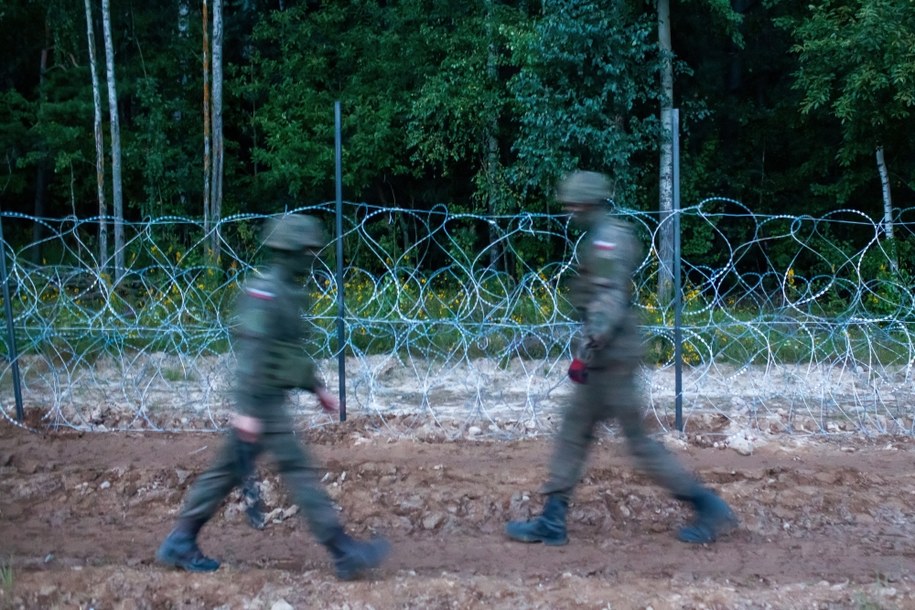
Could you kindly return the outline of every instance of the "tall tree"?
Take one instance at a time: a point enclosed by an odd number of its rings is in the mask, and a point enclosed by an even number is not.
[[[673,131],[674,127],[672,119],[674,78],[673,77],[673,52],[671,40],[670,0],[657,0],[657,16],[660,59],[660,90],[659,94],[660,114],[659,206],[660,217],[662,222],[658,245],[659,270],[658,275],[657,297],[660,304],[668,304],[672,295],[674,242],[673,228],[670,219],[673,209]]]
[[[93,126],[96,156],[96,178],[99,221],[99,263],[100,271],[104,271],[108,260],[108,247],[107,204],[105,196],[105,163],[103,133],[101,96],[96,64],[96,58],[94,26],[91,5],[91,0],[84,0],[86,21],[90,71],[92,84],[93,102],[94,109]]]
[[[513,146],[517,157],[513,171],[515,181],[523,195],[548,197],[557,177],[575,167],[606,172],[614,182],[614,198],[621,202],[631,202],[644,169],[631,161],[634,154],[654,148],[656,135],[655,120],[649,115],[647,105],[656,99],[656,45],[652,42],[653,20],[636,11],[623,0],[551,0],[543,3],[543,15],[529,32],[515,41],[516,59],[521,69],[510,82],[521,131]]]
[[[506,78],[513,69],[510,63],[509,38],[523,19],[522,11],[490,0],[483,0],[450,7],[451,19],[437,13],[425,23],[426,39],[425,47],[435,68],[423,81],[413,102],[407,127],[408,141],[413,151],[413,159],[429,170],[456,178],[466,176],[473,181],[474,191],[470,199],[474,210],[496,215],[517,210],[517,202],[507,185],[506,164],[514,127],[511,118],[511,95],[506,85]],[[504,255],[497,241],[497,227],[490,225],[488,244],[494,244],[489,249],[490,265],[506,267],[507,260],[500,262]]]
[[[45,138],[41,137],[37,144],[39,148],[36,163],[35,189],[33,213],[36,218],[43,219],[46,213],[46,200],[48,176],[50,171],[49,152]],[[44,111],[47,105],[46,75],[48,70],[49,55],[52,49],[49,18],[47,16],[44,24],[45,42],[40,52],[38,96],[38,120],[39,124],[43,122]],[[32,231],[32,259],[35,264],[41,263],[41,246],[44,226],[42,222],[35,222]]]
[[[209,21],[208,6],[207,0],[202,1],[202,60],[203,130],[204,161],[203,166],[203,220],[204,234],[208,236],[214,225],[211,202],[212,163],[211,158],[211,144],[212,136],[211,119],[210,65]]]
[[[799,60],[795,85],[802,93],[801,111],[806,115],[824,113],[837,122],[843,138],[836,155],[841,165],[848,167],[857,157],[874,155],[882,195],[884,226],[887,237],[893,238],[893,207],[886,151],[911,151],[911,139],[908,133],[900,134],[899,126],[912,118],[915,108],[915,11],[910,3],[893,0],[827,0],[816,5],[809,5],[807,15],[792,27],[797,43],[794,48]]]
[[[257,109],[251,120],[257,130],[259,143],[252,156],[259,169],[256,184],[260,201],[317,200],[333,196],[333,104],[336,99],[342,102],[344,142],[344,191],[354,199],[370,195],[375,198],[417,171],[411,164],[405,142],[409,126],[410,102],[425,74],[431,70],[425,45],[431,32],[426,26],[432,18],[423,0],[409,0],[399,3],[380,3],[351,0],[346,2],[297,4],[266,14],[256,28],[252,43],[252,64],[244,91],[249,101]]]
[[[210,199],[211,209],[210,219],[213,224],[210,243],[210,252],[214,260],[218,260],[220,245],[216,228],[220,220],[222,207],[224,167],[223,118],[223,15],[222,0],[214,0],[213,5],[212,75],[212,150],[211,195]]]
[[[114,220],[115,276],[115,282],[119,282],[125,270],[124,259],[124,217],[123,194],[121,170],[121,152],[120,129],[115,70],[110,8],[110,0],[102,0],[102,13],[105,47],[111,142],[112,176],[112,196]]]
[[[500,110],[491,103],[484,111],[489,123],[486,135],[486,151],[483,172],[485,176],[487,207],[490,214],[494,215],[500,211],[499,206],[498,183],[500,179],[500,157],[499,126]],[[498,47],[495,35],[495,30],[497,26],[493,0],[485,0],[485,21],[487,58],[486,63],[486,78],[488,83],[486,88],[490,90],[499,90],[498,71],[500,61]],[[499,260],[504,254],[499,243],[495,225],[490,224],[489,242],[493,245],[490,249],[490,265],[495,268],[499,266]]]

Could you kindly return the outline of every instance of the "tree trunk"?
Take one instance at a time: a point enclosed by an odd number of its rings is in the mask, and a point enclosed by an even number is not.
[[[114,249],[115,283],[119,282],[125,270],[124,257],[123,198],[121,176],[121,155],[118,106],[115,76],[114,55],[111,29],[110,6],[109,0],[102,0],[103,25],[106,59],[109,112],[110,117],[113,199],[114,231]]]
[[[223,76],[222,69],[223,22],[222,15],[222,0],[214,0],[213,6],[212,77],[212,120],[213,144],[212,191],[211,195],[212,215],[211,219],[213,226],[211,237],[211,252],[214,262],[219,260],[220,246],[218,238],[218,225],[220,221],[223,191],[224,146],[223,142],[222,101]]]
[[[883,224],[885,233],[888,240],[894,240],[894,234],[893,207],[892,201],[890,181],[885,161],[884,150],[882,145],[876,148],[876,160],[878,171],[881,181],[884,212],[884,220]],[[898,268],[898,263],[894,249],[891,253],[890,258],[891,266],[895,272]]]
[[[180,42],[180,47],[184,50],[186,41],[189,40],[190,30],[190,6],[188,0],[179,0],[178,5],[178,17],[177,24],[178,38]],[[179,63],[180,81],[183,89],[185,89],[191,81],[189,54],[182,52]],[[177,195],[182,213],[186,213],[188,196],[183,182]],[[184,118],[183,113],[183,104],[177,104],[178,110],[173,114],[175,123],[180,126]]]
[[[665,306],[671,302],[673,277],[673,225],[671,221],[673,206],[673,153],[672,149],[673,135],[672,130],[673,84],[671,30],[669,0],[657,0],[659,49],[661,56],[660,79],[660,116],[661,132],[659,169],[659,201],[660,223],[657,237],[659,264],[657,294],[659,306]]]
[[[876,147],[876,159],[878,171],[881,181],[884,212],[884,228],[887,236],[890,240],[894,238],[893,211],[890,183],[887,169],[885,161],[884,150],[882,146]]]
[[[46,143],[43,141],[38,145],[42,153],[36,164],[35,193],[33,205],[33,214],[36,219],[42,219],[45,215],[46,190],[48,173],[47,148]],[[39,77],[39,115],[43,114],[42,108],[45,98],[45,75],[47,68],[50,39],[46,24],[46,46],[42,48],[40,56]],[[32,235],[31,259],[36,265],[41,264],[41,246],[44,233],[42,223],[38,220],[33,224]]]
[[[489,120],[486,141],[485,171],[487,188],[488,214],[492,216],[498,213],[497,204],[497,176],[499,160],[499,146],[497,137],[498,125],[498,116],[495,108],[488,108]],[[487,79],[492,86],[497,86],[498,75],[497,54],[493,31],[494,27],[493,0],[486,0],[486,32],[488,44],[487,49]],[[500,270],[500,261],[503,249],[499,239],[496,225],[492,222],[489,226],[490,260],[490,266],[496,270]],[[507,265],[502,265],[502,270],[507,270]]]
[[[48,164],[46,159],[43,158],[37,161],[36,173],[35,196],[34,201],[33,214],[36,219],[41,219],[45,216],[45,206],[47,186]],[[44,235],[43,224],[38,220],[33,223],[32,237],[31,258],[33,263],[37,265],[41,265],[41,247]]]
[[[105,166],[101,96],[97,70],[97,62],[95,48],[94,27],[91,6],[91,0],[84,0],[86,17],[89,54],[89,61],[92,84],[94,111],[94,133],[96,153],[97,188],[99,222],[99,233],[98,252],[99,272],[103,273],[107,267],[108,255],[108,243],[107,206],[104,183],[105,179]]]
[[[203,69],[203,110],[204,144],[203,191],[203,221],[204,239],[208,239],[212,223],[211,198],[211,139],[210,108],[210,68],[209,27],[208,5],[207,0],[203,0],[202,7],[202,47]]]

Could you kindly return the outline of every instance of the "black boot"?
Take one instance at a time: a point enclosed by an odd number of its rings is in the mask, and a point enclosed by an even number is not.
[[[344,580],[351,580],[358,577],[364,571],[378,566],[390,552],[390,544],[382,538],[376,538],[366,542],[356,540],[347,535],[341,529],[325,544],[334,559],[337,578]]]
[[[505,528],[505,532],[509,538],[517,541],[530,543],[535,542],[541,542],[546,545],[553,546],[559,546],[567,544],[568,540],[566,529],[566,518],[568,503],[568,499],[557,494],[552,494],[547,497],[542,514],[537,518],[527,521],[510,521]]]
[[[677,497],[691,503],[695,511],[695,518],[692,523],[681,528],[678,533],[678,539],[684,542],[701,544],[714,542],[719,536],[726,534],[733,530],[738,525],[738,519],[725,501],[709,489],[699,487],[696,492],[688,496]]]
[[[177,525],[161,544],[156,553],[156,558],[160,563],[192,572],[211,572],[216,570],[221,566],[219,562],[204,555],[197,545],[197,535],[205,522],[184,519],[179,521]]]

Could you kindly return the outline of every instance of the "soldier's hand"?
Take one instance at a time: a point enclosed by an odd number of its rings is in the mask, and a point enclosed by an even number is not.
[[[238,414],[232,416],[231,424],[235,429],[240,440],[249,443],[253,443],[257,441],[262,431],[263,425],[259,418]]]
[[[320,388],[315,391],[315,393],[322,408],[325,413],[337,413],[339,410],[339,404],[336,398],[327,391],[326,388]]]
[[[582,360],[578,358],[574,358],[568,370],[568,375],[572,382],[581,384],[586,383],[588,375],[587,364]]]

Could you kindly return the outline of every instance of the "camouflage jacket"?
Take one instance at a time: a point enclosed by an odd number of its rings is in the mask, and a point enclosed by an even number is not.
[[[284,414],[267,412],[283,401],[286,390],[297,388],[314,391],[322,385],[317,376],[315,364],[307,352],[308,327],[302,315],[312,307],[307,293],[290,279],[282,279],[280,270],[272,268],[246,282],[237,300],[233,324],[234,346],[238,362],[236,382],[237,386],[238,408],[241,413],[269,421],[276,418],[285,419]]]
[[[638,330],[639,318],[632,306],[632,274],[642,259],[642,248],[632,229],[627,223],[603,214],[596,214],[590,220],[587,232],[579,242],[577,251],[578,273],[571,286],[571,299],[579,314],[583,324],[579,343],[574,354],[586,362],[590,368],[602,368],[616,362],[638,360],[642,355],[641,337]]]

